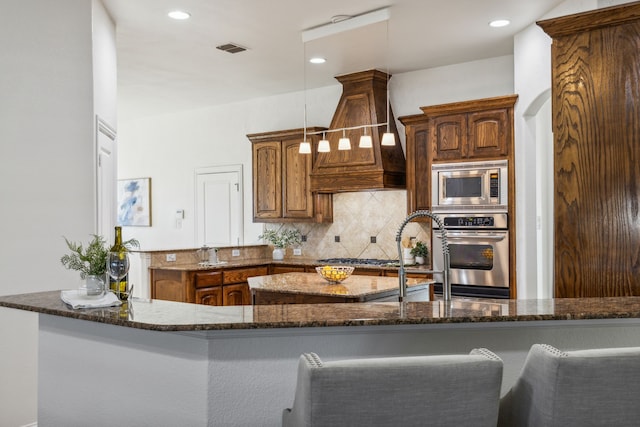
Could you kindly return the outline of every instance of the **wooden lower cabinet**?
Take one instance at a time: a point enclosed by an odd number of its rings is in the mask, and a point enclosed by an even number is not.
[[[233,305],[251,305],[251,299],[250,290],[248,284],[236,284],[234,285],[229,285],[223,286],[222,296],[223,304],[224,306]]]
[[[150,271],[151,283],[151,298],[216,306],[241,305],[251,305],[251,297],[247,278],[268,274],[268,266],[259,266],[259,267],[225,269],[211,271],[193,270],[174,270],[154,268]]]
[[[150,269],[151,287],[151,299],[157,299],[217,306],[246,305],[252,304],[252,297],[248,284],[248,278],[251,277],[292,272],[315,272],[315,266],[305,265],[270,264],[270,265],[211,270],[182,270],[155,268]],[[306,295],[292,295],[272,294],[268,292],[261,292],[259,304],[323,303],[350,302],[358,302],[358,298],[317,296],[313,297]],[[390,276],[397,277],[397,271],[384,270],[379,268],[356,267],[353,274],[371,276]],[[430,275],[419,273],[408,273],[406,277],[430,280]],[[433,300],[433,288],[430,288],[431,298]]]
[[[354,275],[375,276],[382,276],[384,275],[384,271],[380,269],[373,269],[357,267],[358,268],[355,268],[353,273]]]
[[[300,272],[315,271],[315,267],[308,267],[296,265],[271,265],[269,269],[269,274],[280,274],[292,272]]]
[[[195,289],[195,303],[200,304],[218,306],[224,305],[223,292],[223,286],[218,286],[214,287],[199,289]]]
[[[187,276],[184,271],[176,270],[152,269],[150,271],[151,291],[151,298],[171,301],[186,302],[188,293],[187,290]]]
[[[357,297],[335,296],[312,295],[306,294],[298,294],[279,292],[272,292],[259,290],[254,292],[253,301],[253,305],[272,305],[295,304],[312,304],[335,303],[354,303],[361,302],[361,299]]]

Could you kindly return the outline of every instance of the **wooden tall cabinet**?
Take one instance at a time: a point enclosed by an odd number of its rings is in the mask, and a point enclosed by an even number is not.
[[[317,155],[317,144],[321,135],[317,134],[306,136],[312,147],[312,154],[299,154],[299,146],[304,137],[303,129],[288,130],[247,135],[252,144],[253,188],[253,202],[254,222],[332,222],[332,195],[312,193],[310,186],[310,174]],[[319,132],[325,128],[307,128],[308,133]]]
[[[505,96],[423,107],[423,114],[400,117],[400,121],[405,126],[406,142],[407,209],[409,213],[419,210],[430,210],[432,189],[431,174],[432,164],[437,163],[504,159],[508,160],[509,203],[508,207],[509,227],[509,269],[510,273],[509,284],[511,298],[516,298],[515,203],[514,136],[513,128],[515,103],[518,95]]]
[[[537,22],[552,39],[552,115],[554,135],[554,185],[555,297],[640,296],[640,1],[629,4]]]
[[[401,117],[399,119],[405,127],[406,137],[406,161],[407,165],[406,170],[407,206],[408,214],[418,210],[429,210],[431,205],[431,155],[430,157],[431,148],[429,136],[429,126],[428,119],[422,114],[418,115]]]

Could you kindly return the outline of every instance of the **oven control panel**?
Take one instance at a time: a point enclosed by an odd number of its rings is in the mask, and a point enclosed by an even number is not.
[[[443,224],[446,229],[467,228],[477,228],[506,229],[507,227],[507,214],[473,214],[457,213],[455,214],[446,214],[441,217]]]
[[[495,227],[495,221],[493,216],[486,216],[484,217],[445,217],[443,222],[445,227]]]

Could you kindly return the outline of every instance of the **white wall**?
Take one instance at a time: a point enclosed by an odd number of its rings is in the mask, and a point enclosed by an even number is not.
[[[123,227],[124,238],[137,237],[144,249],[195,248],[194,199],[194,170],[200,167],[242,163],[244,167],[244,208],[245,244],[256,243],[263,226],[252,222],[252,192],[251,145],[245,134],[302,127],[304,94],[300,92],[278,96],[255,99],[245,102],[135,120],[119,117],[119,178],[152,177],[152,227]],[[513,93],[513,60],[511,56],[506,56],[434,69],[395,75],[390,79],[391,102],[395,117],[420,113],[419,107],[429,105]],[[308,122],[309,126],[329,126],[343,87],[337,82],[335,86],[306,91]],[[185,217],[181,230],[175,227],[175,213],[177,209],[185,209]],[[399,130],[404,141],[403,128],[399,123]]]
[[[94,112],[113,129],[117,129],[117,66],[116,43],[116,31],[114,22],[102,4],[100,0],[92,0],[93,12],[93,36],[92,40],[93,52],[93,80],[94,102]]]
[[[0,294],[4,295],[76,287],[79,280],[77,273],[65,270],[58,261],[66,250],[63,235],[75,240],[87,240],[94,231],[95,203],[94,164],[94,109],[92,62],[92,0],[60,0],[53,2],[22,0],[18,2],[4,2],[0,20],[0,134],[3,152],[0,158],[0,195],[3,209],[0,213],[0,232],[5,242],[0,249],[0,269],[3,279],[0,283]],[[36,421],[37,371],[37,314],[2,308],[0,312],[0,379],[0,426],[22,426]],[[115,117],[115,105],[112,101],[109,114]]]

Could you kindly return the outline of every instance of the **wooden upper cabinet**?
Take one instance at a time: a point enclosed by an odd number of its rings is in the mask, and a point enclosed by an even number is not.
[[[640,2],[636,2],[537,22],[551,38],[552,113],[554,136],[554,283],[555,297],[595,297],[640,296],[640,178],[638,162],[640,158],[640,116],[638,106],[640,99]]]
[[[274,219],[282,217],[282,193],[281,189],[282,183],[282,146],[280,141],[266,141],[253,143],[252,169],[253,167],[253,188],[254,220],[259,219]]]
[[[292,140],[284,140],[282,143],[283,150],[282,191],[283,209],[282,216],[285,218],[300,218],[304,219],[313,218],[314,212],[313,200],[311,196],[310,187],[310,175],[312,167],[312,155],[308,154],[300,154],[299,149],[300,141],[296,139]]]
[[[501,109],[475,112],[468,114],[467,118],[468,132],[468,150],[467,157],[475,159],[491,157],[506,157],[509,153],[511,137],[511,117],[513,113],[510,108],[503,108]]]
[[[467,119],[465,114],[454,114],[452,115],[446,115],[435,117],[431,120],[431,126],[432,132],[429,143],[433,149],[433,160],[447,160],[458,159],[466,157],[467,147]]]
[[[333,218],[332,194],[312,194],[310,186],[310,176],[314,162],[317,157],[317,144],[320,138],[320,134],[308,134],[324,130],[324,128],[307,128],[307,139],[312,145],[312,154],[299,154],[299,146],[304,137],[304,129],[297,129],[246,135],[252,143],[253,199],[254,222],[331,222]]]
[[[429,123],[432,152],[432,161],[444,161],[473,160],[506,158],[510,156],[510,149],[513,144],[513,109],[517,96],[506,96],[425,107],[421,108]]]

